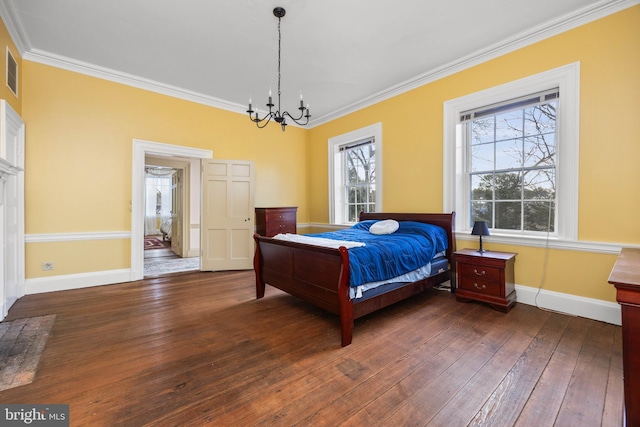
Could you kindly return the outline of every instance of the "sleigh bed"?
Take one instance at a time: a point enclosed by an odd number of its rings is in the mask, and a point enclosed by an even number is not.
[[[256,277],[256,295],[259,300],[264,296],[266,283],[340,317],[342,347],[349,345],[352,340],[354,320],[382,308],[403,300],[449,280],[451,292],[455,292],[455,263],[452,256],[455,251],[454,225],[455,213],[360,213],[359,223],[366,229],[373,223],[385,220],[396,220],[400,225],[402,231],[403,224],[416,225],[412,223],[432,224],[442,229],[446,247],[428,266],[428,276],[414,281],[407,281],[407,276],[363,292],[361,287],[358,291],[350,270],[350,258],[348,245],[331,248],[255,235],[256,247],[254,266]]]

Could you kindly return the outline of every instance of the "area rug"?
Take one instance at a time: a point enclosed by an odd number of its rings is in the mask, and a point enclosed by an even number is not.
[[[55,320],[56,315],[19,319],[9,322],[0,322],[0,391],[28,384],[32,382],[35,377],[38,365],[52,326]]]
[[[191,258],[177,258],[173,259],[153,258],[144,260],[144,277],[176,273],[188,271],[200,270],[200,257],[193,257]]]
[[[160,238],[154,237],[145,237],[144,240],[144,248],[145,250],[169,248],[171,244],[170,241],[164,241]]]

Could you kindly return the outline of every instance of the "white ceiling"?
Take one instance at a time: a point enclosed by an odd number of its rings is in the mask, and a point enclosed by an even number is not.
[[[260,108],[266,101],[269,88],[277,93],[277,19],[271,11],[281,5],[287,12],[282,21],[282,103],[285,110],[296,110],[301,90],[313,116],[312,125],[321,123],[442,76],[636,4],[639,0],[461,0],[449,1],[411,0],[148,0],[0,0],[0,14],[24,59],[48,64],[173,95],[238,112],[245,111],[249,95]]]

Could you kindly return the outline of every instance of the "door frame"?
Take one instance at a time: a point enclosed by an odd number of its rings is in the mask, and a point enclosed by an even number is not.
[[[142,280],[144,277],[144,249],[143,245],[144,235],[144,211],[145,159],[146,155],[151,155],[172,156],[193,159],[209,159],[213,158],[213,154],[212,150],[208,150],[143,140],[133,139],[132,174],[131,213],[131,260],[130,281]]]
[[[25,180],[24,176],[25,158],[25,123],[19,115],[6,100],[0,100],[0,159],[0,178],[1,184],[0,195],[3,199],[0,203],[1,214],[0,233],[0,289],[0,320],[3,320],[12,304],[26,294],[25,267]],[[7,227],[7,220],[11,221],[11,227]],[[8,201],[7,196],[13,198]]]

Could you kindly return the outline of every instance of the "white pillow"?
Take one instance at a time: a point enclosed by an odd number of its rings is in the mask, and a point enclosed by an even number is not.
[[[383,220],[375,223],[369,229],[370,233],[378,235],[391,234],[395,232],[399,227],[399,223],[394,220]]]

